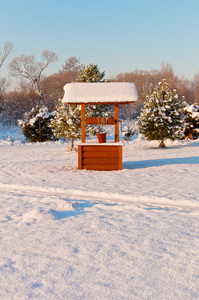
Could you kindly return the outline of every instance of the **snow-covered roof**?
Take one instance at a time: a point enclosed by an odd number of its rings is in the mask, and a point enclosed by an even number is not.
[[[138,97],[136,87],[134,83],[122,82],[100,82],[98,83],[70,83],[65,85],[64,88],[65,93],[62,101],[65,103],[74,103],[78,104],[83,103],[94,103],[131,103],[137,101]]]

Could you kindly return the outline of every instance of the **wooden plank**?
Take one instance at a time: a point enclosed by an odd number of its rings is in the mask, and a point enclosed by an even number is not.
[[[78,169],[82,169],[82,146],[80,145],[78,145]]]
[[[120,105],[132,103],[135,103],[135,101],[126,101],[114,102],[110,101],[112,102],[64,102],[70,105],[78,105],[82,104],[91,105],[113,105],[117,104],[116,105],[120,104]]]
[[[117,146],[83,146],[83,152],[118,152],[118,147],[120,146],[115,147]]]
[[[85,104],[81,104],[81,131],[82,139],[81,137],[82,143],[85,143]]]
[[[113,165],[105,165],[107,166],[101,165],[83,165],[82,169],[92,170],[107,171],[119,170],[118,167],[119,166]]]
[[[102,124],[102,118],[86,118],[86,124],[89,125],[98,125],[99,123]],[[107,123],[103,125],[114,125],[116,120],[113,118],[107,118],[106,122]]]
[[[119,170],[122,170],[122,146],[118,148],[119,152],[118,155],[119,153],[118,166]]]
[[[94,164],[99,165],[97,164],[103,165],[118,164],[118,158],[84,158],[82,162],[83,165],[88,164]]]
[[[117,152],[112,152],[114,153],[108,152],[83,152],[82,154],[82,158],[101,158],[99,157],[104,158],[119,158],[119,153]]]

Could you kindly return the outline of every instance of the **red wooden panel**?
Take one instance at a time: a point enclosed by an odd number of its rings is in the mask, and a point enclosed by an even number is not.
[[[86,118],[86,124],[89,125],[98,125],[100,122],[100,124],[102,123],[101,118]],[[107,118],[106,122],[107,123],[103,125],[114,125],[116,120],[113,118]]]
[[[106,170],[104,171],[113,170],[121,170],[122,168],[122,145],[116,146],[111,146],[91,145],[87,146],[83,145],[79,145],[78,148],[78,169],[97,170]]]
[[[118,158],[97,158],[99,159],[95,158],[87,158],[83,159],[82,163],[83,165],[87,164],[106,165],[114,164],[118,164]]]
[[[83,152],[118,152],[118,147],[112,146],[98,146],[96,145],[92,146],[88,145],[90,146],[84,146],[86,145],[82,146],[83,148]]]
[[[99,157],[104,158],[102,157],[107,158],[119,158],[119,153],[117,152],[111,152],[113,153],[109,152],[83,152],[82,155],[83,158],[101,158]]]
[[[92,164],[94,165],[83,165],[82,169],[83,167],[83,169],[92,170],[106,171],[119,170],[118,167],[119,166],[113,165],[105,165],[107,166],[103,165],[96,165]]]

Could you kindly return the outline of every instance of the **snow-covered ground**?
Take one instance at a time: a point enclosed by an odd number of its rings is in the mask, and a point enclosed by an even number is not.
[[[158,142],[148,142],[138,138],[123,145],[123,170],[108,172],[77,170],[77,153],[66,152],[67,143],[57,142],[35,144],[22,142],[20,132],[13,128],[1,129],[0,138],[0,251],[0,299],[97,299],[167,299],[176,300],[199,299],[199,157],[199,141],[185,141],[167,142],[167,149],[157,149]]]

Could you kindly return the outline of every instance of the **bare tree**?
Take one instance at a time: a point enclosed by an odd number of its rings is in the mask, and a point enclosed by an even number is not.
[[[199,103],[199,72],[195,74],[193,82],[193,88],[195,97],[195,101],[198,105]]]
[[[48,50],[46,50],[42,52],[42,62],[38,62],[36,61],[34,56],[27,56],[23,55],[19,57],[15,57],[11,62],[9,66],[10,67],[11,75],[15,77],[21,77],[27,79],[31,82],[32,87],[36,94],[40,96],[41,99],[45,98],[41,91],[39,86],[41,79],[42,72],[47,68],[47,66],[51,64],[51,63],[55,63],[58,59],[57,55],[53,52]]]
[[[0,49],[0,68],[1,68],[4,62],[9,55],[14,49],[13,44],[12,42],[5,42],[3,47],[1,48]]]
[[[68,74],[70,78],[70,82],[75,82],[77,78],[79,72],[83,67],[84,66],[80,63],[80,59],[75,56],[74,56],[67,58],[67,59],[62,67],[61,73],[62,72],[63,72]]]
[[[132,107],[133,107],[132,111],[129,111],[128,112],[129,107],[127,106],[123,106],[124,110],[123,109],[124,117],[129,118],[130,116],[130,119],[135,117],[140,114],[141,108],[143,107],[146,97],[155,86],[155,85],[158,80],[158,71],[156,70],[150,70],[152,71],[139,70],[137,69],[132,72],[122,73],[118,74],[115,78],[111,78],[111,81],[127,82],[131,82],[135,83],[139,98],[138,97],[138,101],[136,101]]]
[[[6,78],[0,78],[0,100],[2,96],[3,94],[3,92],[4,94],[7,88],[8,88],[9,84]]]
[[[79,59],[75,56],[74,56],[67,58],[67,59],[64,64],[63,67],[63,71],[68,71],[66,72],[70,71],[75,72],[79,72],[79,71],[83,66],[84,65],[80,64],[80,59]]]
[[[5,42],[3,47],[0,47],[0,68],[1,68],[3,64],[9,55],[10,54],[11,54],[14,49],[13,44],[12,42],[7,42],[9,41]],[[0,76],[0,99],[2,98],[3,92],[4,94],[7,88],[8,88],[9,84],[6,78],[1,78]]]

